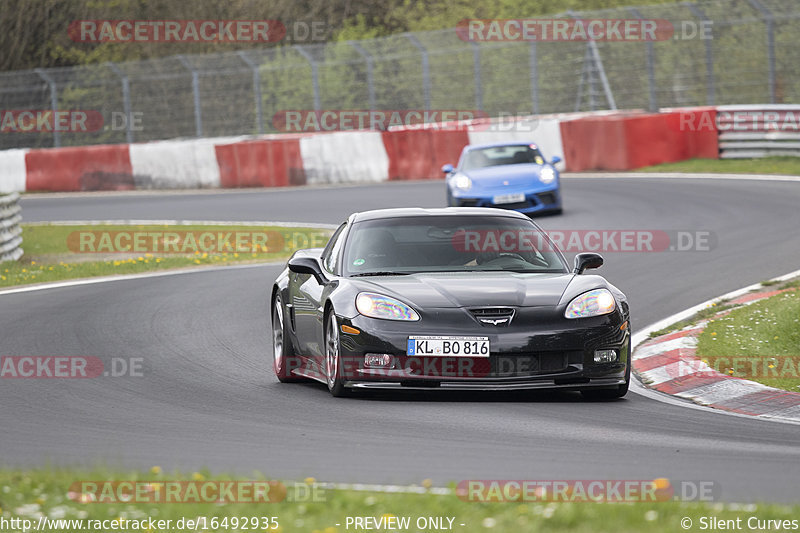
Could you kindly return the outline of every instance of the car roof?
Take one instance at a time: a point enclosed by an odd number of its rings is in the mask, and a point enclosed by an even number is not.
[[[508,146],[526,146],[533,145],[538,147],[538,144],[532,141],[506,141],[502,142],[498,142],[477,144],[472,144],[465,146],[465,150],[481,149],[486,148]]]
[[[485,217],[490,216],[504,216],[504,217],[530,220],[530,218],[523,214],[516,211],[500,209],[480,207],[457,207],[435,208],[416,208],[396,208],[372,210],[352,214],[349,219],[351,223],[373,220],[407,217],[416,217],[427,216],[434,217],[467,216]]]

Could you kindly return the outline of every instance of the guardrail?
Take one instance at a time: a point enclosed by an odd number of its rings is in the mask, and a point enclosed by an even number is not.
[[[22,242],[22,230],[20,223],[22,219],[18,193],[14,193],[4,196],[0,196],[0,263],[6,261],[17,260],[23,255]]]
[[[733,105],[717,107],[717,126],[719,137],[720,159],[760,158],[771,156],[791,156],[800,157],[800,105],[787,105],[783,104],[763,105]]]

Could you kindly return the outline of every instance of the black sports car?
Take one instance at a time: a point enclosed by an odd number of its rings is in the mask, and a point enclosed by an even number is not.
[[[325,383],[335,397],[360,388],[495,390],[554,388],[578,390],[590,398],[615,398],[627,394],[631,371],[629,309],[625,295],[600,276],[583,274],[586,269],[601,267],[604,259],[595,253],[577,254],[573,269],[541,228],[522,213],[490,208],[404,209],[373,210],[352,215],[336,230],[324,249],[297,250],[277,279],[271,293],[274,369],[279,380],[285,382],[309,378]]]

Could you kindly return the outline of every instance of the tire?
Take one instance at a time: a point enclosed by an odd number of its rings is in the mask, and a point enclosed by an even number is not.
[[[329,310],[325,320],[326,325],[324,334],[325,342],[325,360],[326,380],[330,393],[335,397],[343,397],[349,395],[349,390],[345,388],[342,375],[340,351],[339,331],[335,313],[332,308]]]
[[[290,373],[289,369],[296,360],[292,344],[289,338],[284,318],[284,313],[282,299],[279,292],[273,300],[272,325],[273,339],[273,368],[276,376],[280,382],[285,383],[300,382],[305,380],[302,378],[295,377]]]
[[[580,391],[583,397],[588,400],[610,400],[624,397],[628,393],[631,376],[631,369],[632,363],[631,359],[630,340],[629,342],[628,361],[626,366],[625,383],[617,386],[616,388],[610,389],[588,389]]]

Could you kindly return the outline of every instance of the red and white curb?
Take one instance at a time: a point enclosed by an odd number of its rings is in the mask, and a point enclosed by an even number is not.
[[[643,339],[652,331],[656,331],[690,316],[699,310],[710,306],[721,300],[729,300],[728,305],[739,306],[747,305],[785,291],[774,291],[751,293],[753,289],[761,288],[760,283],[723,296],[693,308],[652,326],[647,331],[639,333],[632,359],[633,370],[645,387],[672,396],[689,400],[697,404],[737,414],[800,423],[800,393],[790,392],[719,372],[696,356],[698,337],[709,321],[703,321],[680,330],[648,340]],[[799,271],[775,279],[775,281],[784,281],[800,275]],[[730,311],[724,311],[718,317]]]

